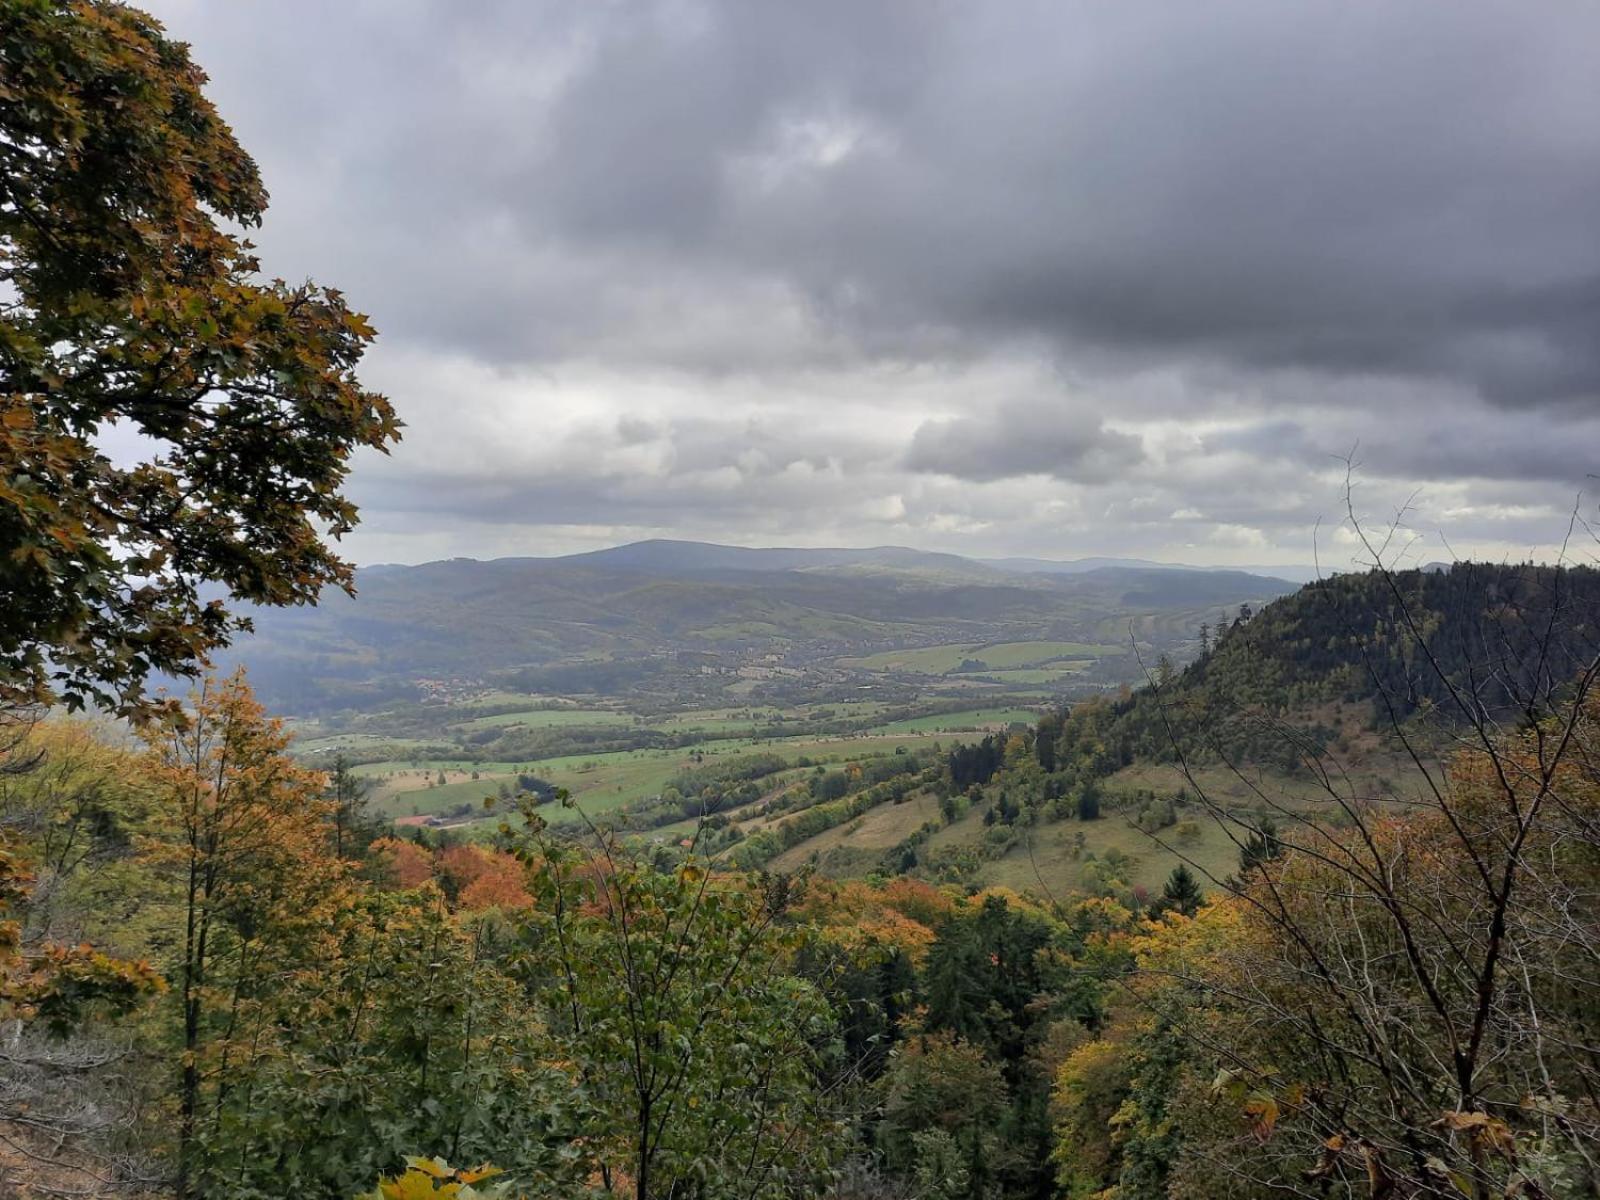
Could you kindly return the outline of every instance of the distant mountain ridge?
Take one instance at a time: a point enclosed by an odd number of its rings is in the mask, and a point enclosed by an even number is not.
[[[1133,558],[1092,556],[1083,558],[1059,560],[1022,557],[986,558],[975,561],[1011,573],[1058,574],[1071,574],[1111,567],[1128,569],[1209,571],[1234,571],[1308,584],[1318,576],[1316,567],[1295,564],[1269,565],[1203,566]]]
[[[884,546],[865,548],[810,548],[788,547],[755,548],[665,539],[652,539],[600,550],[563,556],[556,561],[624,569],[682,572],[719,571],[809,571],[833,569],[876,568],[914,572],[938,571],[989,579],[1003,573],[977,561],[953,554],[922,551],[906,547]]]
[[[726,662],[773,653],[804,663],[904,647],[1044,638],[1086,642],[1127,641],[1133,628],[1148,645],[1175,648],[1192,642],[1201,623],[1242,602],[1261,603],[1294,589],[1290,583],[1237,572],[1104,567],[1068,574],[1007,572],[969,559],[896,547],[861,549],[745,548],[685,542],[655,541],[554,558],[455,559],[410,566],[379,566],[358,571],[356,597],[329,595],[315,608],[258,611],[255,632],[225,657],[248,664],[262,692],[282,708],[319,704],[344,687],[429,678],[483,677],[524,667],[698,653]]]
[[[591,551],[548,557],[518,557],[485,561],[562,563],[647,572],[696,573],[723,571],[768,571],[883,570],[914,574],[940,574],[990,580],[1011,576],[1079,574],[1100,569],[1161,570],[1244,573],[1303,584],[1315,576],[1314,568],[1301,565],[1269,566],[1201,566],[1128,557],[1095,556],[1073,559],[1018,557],[977,558],[892,545],[858,548],[836,547],[749,547],[674,539],[649,539]],[[395,569],[389,565],[364,571]]]

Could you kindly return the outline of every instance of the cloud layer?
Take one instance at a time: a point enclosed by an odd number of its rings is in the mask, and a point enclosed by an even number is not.
[[[1220,0],[1206,5],[1076,2],[662,0],[656,3],[378,0],[234,5],[165,0],[151,4],[213,74],[212,93],[262,165],[275,199],[261,243],[270,270],[342,285],[385,333],[370,369],[412,426],[394,459],[363,464],[355,486],[369,520],[350,548],[362,560],[559,551],[661,533],[748,542],[906,543],[972,553],[1133,554],[1215,562],[1306,561],[1319,517],[1332,553],[1348,457],[1359,461],[1363,503],[1380,517],[1414,496],[1408,519],[1465,554],[1549,553],[1600,455],[1600,290],[1600,8],[1558,0],[1538,18],[1493,0],[1287,5],[1271,0]]]

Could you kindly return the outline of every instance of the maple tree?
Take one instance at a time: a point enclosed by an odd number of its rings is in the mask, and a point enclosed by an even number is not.
[[[423,846],[413,841],[392,837],[382,837],[371,843],[370,852],[377,864],[381,881],[389,886],[407,890],[419,887],[434,878],[435,864],[433,855]]]
[[[499,1169],[486,1165],[475,1168],[453,1168],[442,1159],[408,1156],[406,1170],[398,1176],[381,1180],[374,1191],[363,1196],[357,1200],[421,1200],[426,1197],[453,1197],[457,1200],[493,1200],[509,1196],[508,1186],[502,1181],[480,1187],[476,1186],[503,1173]]]
[[[311,603],[327,584],[350,589],[353,571],[328,545],[357,522],[357,510],[341,491],[351,455],[359,446],[383,450],[399,436],[399,423],[385,398],[362,387],[354,372],[375,332],[335,289],[263,279],[250,242],[226,228],[258,226],[268,201],[257,167],[202,92],[206,76],[150,15],[110,0],[10,0],[0,8],[0,587],[0,702],[98,703],[140,717],[156,708],[143,689],[150,672],[194,675],[201,660],[249,622],[200,590],[210,581],[237,601],[275,605]],[[109,452],[112,437],[138,454]]]
[[[511,854],[472,844],[463,844],[449,847],[440,852],[436,861],[437,872],[446,895],[451,897],[460,909],[470,911],[497,907],[512,909],[526,906],[532,901],[523,884],[524,868]]]

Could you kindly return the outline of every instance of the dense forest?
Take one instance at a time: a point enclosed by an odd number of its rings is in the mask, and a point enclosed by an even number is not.
[[[1590,567],[1561,568],[1460,562],[1446,567],[1340,574],[1314,583],[1254,614],[1245,607],[1229,624],[1206,632],[1200,659],[1180,674],[1163,661],[1149,664],[1149,685],[1117,703],[1081,706],[1059,735],[1063,760],[1091,756],[1103,772],[1141,760],[1195,759],[1271,763],[1293,770],[1316,758],[1336,733],[1317,716],[1339,701],[1362,704],[1372,728],[1421,727],[1432,722],[1454,730],[1479,722],[1518,721],[1534,699],[1572,684],[1600,650],[1600,572]]]
[[[354,582],[333,541],[359,518],[344,490],[352,456],[398,439],[396,412],[356,375],[374,330],[334,289],[264,278],[245,231],[261,222],[267,198],[255,165],[204,95],[204,74],[151,17],[110,0],[10,0],[0,5],[0,395],[0,1194],[197,1200],[632,1197],[636,1200],[1211,1200],[1535,1200],[1600,1196],[1600,667],[1594,646],[1600,574],[1584,568],[1481,566],[1337,576],[1202,634],[1203,653],[1182,672],[1158,660],[1145,688],[982,736],[850,764],[798,763],[763,750],[683,768],[659,794],[595,822],[530,767],[491,802],[493,827],[483,838],[380,819],[348,762],[311,770],[240,672],[208,670],[258,606],[303,607]],[[1182,794],[1136,793],[1132,825],[1178,861],[1158,891],[1133,885],[1124,854],[1098,856],[1078,891],[977,886],[942,833],[970,815],[988,846],[1032,853],[1031,825],[1104,820],[1117,773],[1144,762],[1177,767]],[[774,865],[807,838],[922,799],[937,813],[844,880]],[[1414,771],[1404,795],[1342,772],[1350,706]],[[1252,806],[1223,804],[1199,768],[1264,768]],[[1221,827],[1234,850],[1222,871],[1190,861],[1185,825]],[[108,455],[100,435],[121,424],[140,436],[137,462]],[[173,696],[152,686],[161,674],[193,685]]]

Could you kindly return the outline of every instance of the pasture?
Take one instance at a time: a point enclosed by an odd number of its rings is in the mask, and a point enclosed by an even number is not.
[[[1040,667],[1065,660],[1084,660],[1124,653],[1125,647],[1108,644],[1053,640],[1034,640],[996,643],[956,643],[913,649],[888,651],[857,658],[841,659],[840,664],[861,669],[934,675],[948,675],[962,670],[997,671]]]
[[[1005,708],[975,709],[928,715],[888,723],[878,728],[885,733],[986,731],[1003,729],[1014,723],[1033,724],[1038,718],[1038,712],[1030,708],[1006,707]]]

